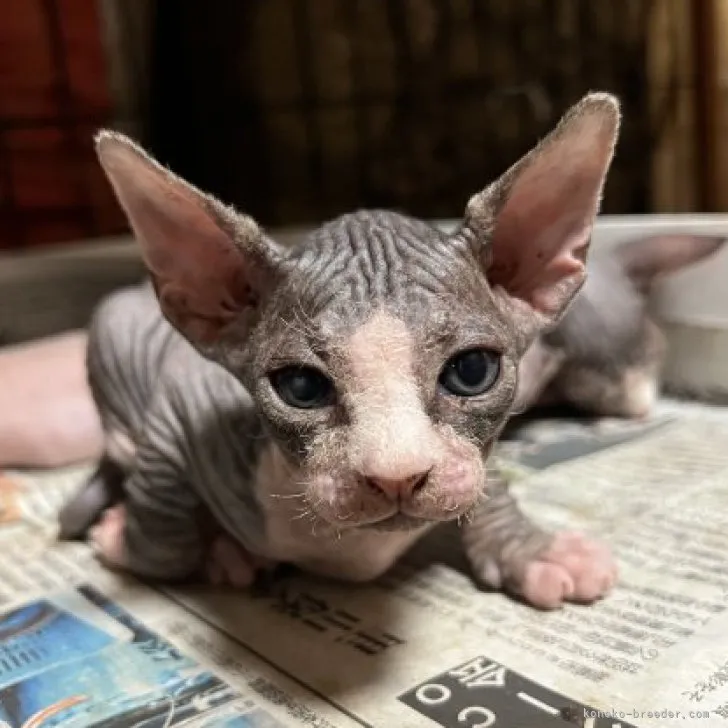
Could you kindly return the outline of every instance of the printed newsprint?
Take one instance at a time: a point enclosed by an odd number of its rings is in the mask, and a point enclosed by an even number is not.
[[[612,595],[599,604],[543,614],[498,594],[479,591],[470,580],[458,550],[455,529],[445,528],[421,545],[393,572],[371,586],[344,586],[288,572],[245,594],[195,587],[169,589],[147,586],[101,569],[84,545],[54,543],[53,516],[60,502],[87,473],[85,467],[52,474],[6,473],[0,482],[0,632],[0,726],[131,727],[276,728],[280,726],[507,728],[703,728],[728,726],[728,417],[704,409],[673,410],[640,425],[609,423],[526,424],[499,452],[527,509],[546,525],[589,530],[611,542],[621,564],[621,581]]]

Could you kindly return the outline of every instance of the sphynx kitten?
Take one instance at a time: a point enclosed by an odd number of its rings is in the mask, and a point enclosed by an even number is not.
[[[613,247],[595,251],[588,259],[586,282],[557,325],[534,340],[520,362],[518,388],[514,409],[520,412],[538,405],[558,406],[567,405],[594,416],[640,419],[650,415],[659,393],[660,376],[667,349],[665,336],[649,310],[649,294],[657,280],[711,257],[726,244],[726,237],[672,232],[629,239]]]
[[[386,571],[417,539],[438,523],[459,519],[464,546],[477,579],[543,608],[556,608],[566,600],[589,602],[606,595],[617,575],[614,562],[605,546],[577,533],[547,533],[523,515],[501,479],[485,465],[515,401],[519,360],[536,337],[554,326],[584,282],[586,254],[617,137],[620,117],[618,101],[606,93],[585,96],[531,152],[468,202],[460,228],[448,235],[416,219],[381,210],[355,212],[326,223],[290,250],[278,245],[253,221],[167,171],[123,135],[102,131],[96,139],[99,159],[127,215],[152,281],[114,294],[99,307],[89,331],[88,376],[105,432],[106,453],[92,481],[123,492],[122,502],[106,511],[89,533],[103,561],[147,578],[182,579],[206,573],[215,582],[247,587],[260,566],[283,561],[317,573],[351,581],[371,580]],[[61,512],[61,533],[74,537],[94,520],[105,503],[84,491]]]

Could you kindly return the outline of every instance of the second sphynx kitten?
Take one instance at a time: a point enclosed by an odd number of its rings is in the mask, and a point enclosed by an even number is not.
[[[589,258],[586,282],[556,327],[536,339],[521,360],[519,368],[519,384],[515,407],[518,412],[536,405],[568,405],[594,416],[639,419],[649,416],[658,398],[661,372],[667,349],[667,342],[659,324],[649,312],[649,295],[654,284],[660,279],[712,256],[726,244],[723,236],[672,232],[634,238],[604,250],[598,250]]]
[[[99,158],[135,233],[152,282],[113,294],[97,311],[89,333],[88,376],[105,431],[106,452],[94,479],[123,494],[90,531],[92,540],[106,563],[148,578],[181,579],[205,573],[215,581],[246,587],[261,564],[287,562],[317,573],[353,581],[371,580],[386,571],[417,539],[438,523],[459,519],[464,546],[477,579],[543,608],[556,608],[566,600],[589,602],[607,594],[617,575],[608,548],[577,533],[547,533],[525,517],[503,483],[487,466],[487,458],[514,405],[520,359],[537,336],[555,326],[584,282],[586,254],[618,133],[619,107],[613,96],[595,93],[582,98],[536,148],[468,202],[460,228],[449,235],[419,220],[386,211],[361,211],[327,222],[290,250],[275,244],[256,223],[164,169],[125,136],[105,131],[96,138]],[[66,535],[93,521],[103,502],[88,497],[88,489],[66,507],[60,518]]]

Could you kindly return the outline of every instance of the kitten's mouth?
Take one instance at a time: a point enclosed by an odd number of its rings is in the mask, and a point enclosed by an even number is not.
[[[458,509],[450,513],[443,514],[437,517],[415,515],[405,511],[400,508],[394,512],[379,518],[365,521],[357,524],[352,524],[353,528],[376,530],[385,532],[413,530],[427,526],[453,521],[463,516],[469,509],[464,510]]]
[[[362,527],[386,532],[402,530],[414,530],[426,526],[435,522],[431,519],[427,519],[407,514],[400,510],[379,520],[362,525]]]
[[[472,506],[433,516],[415,515],[399,509],[381,516],[367,517],[357,520],[341,517],[323,516],[323,520],[338,531],[378,531],[384,533],[398,531],[411,531],[454,521],[467,516]]]
[[[443,521],[444,519],[429,518],[408,514],[400,508],[380,516],[376,516],[355,521],[349,518],[325,518],[331,525],[340,530],[354,531],[359,530],[372,530],[385,532],[414,530]]]

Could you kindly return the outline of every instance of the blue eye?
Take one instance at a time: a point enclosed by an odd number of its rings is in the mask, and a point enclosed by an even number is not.
[[[448,360],[439,377],[439,383],[448,392],[459,397],[473,397],[482,394],[494,386],[500,374],[500,354],[484,349],[473,349],[459,353]]]
[[[333,403],[335,391],[333,384],[329,378],[314,368],[305,366],[288,366],[273,372],[270,376],[271,384],[280,398],[289,406],[301,409],[309,409],[325,407]]]

